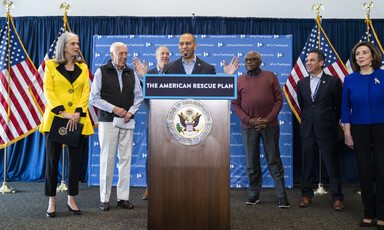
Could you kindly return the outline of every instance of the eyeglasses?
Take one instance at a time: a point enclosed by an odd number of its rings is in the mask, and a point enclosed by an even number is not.
[[[247,58],[243,60],[246,62],[244,63],[250,62],[248,61],[254,62],[260,60],[259,58],[248,58],[250,59]]]

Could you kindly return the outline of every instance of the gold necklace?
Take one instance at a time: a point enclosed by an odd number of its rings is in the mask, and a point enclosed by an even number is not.
[[[363,73],[362,69],[361,71],[360,69],[360,74],[363,75],[369,75],[373,73],[375,71],[371,69],[368,73]]]

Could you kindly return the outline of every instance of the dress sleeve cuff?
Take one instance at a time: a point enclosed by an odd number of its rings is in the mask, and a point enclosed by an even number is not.
[[[57,115],[59,115],[59,112],[61,112],[65,110],[64,106],[63,105],[59,105],[61,106],[58,106],[52,109],[51,111]]]
[[[77,108],[76,108],[75,112],[79,112],[80,113],[80,117],[86,117],[86,113],[83,113],[82,109],[83,108],[79,107]]]

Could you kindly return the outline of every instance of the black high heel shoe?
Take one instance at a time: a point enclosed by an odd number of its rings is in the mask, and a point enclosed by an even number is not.
[[[379,225],[376,221],[376,228],[380,230],[384,230],[384,225],[379,224],[381,225]]]
[[[71,212],[75,215],[81,215],[82,213],[83,212],[79,209],[77,210],[73,210],[68,203],[66,204],[70,212]]]
[[[52,212],[46,212],[46,217],[48,218],[52,218],[56,217],[56,211]]]
[[[48,218],[52,218],[56,217],[56,211],[50,212],[47,211],[46,213],[46,217]],[[49,207],[49,204],[48,205]]]
[[[371,221],[371,222],[368,223],[363,221],[360,223],[360,227],[371,227],[375,226],[375,222],[373,218]]]

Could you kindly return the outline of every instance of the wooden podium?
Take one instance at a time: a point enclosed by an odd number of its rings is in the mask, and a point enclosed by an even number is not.
[[[210,229],[230,229],[230,105],[230,101],[224,97],[216,96],[208,100],[182,99],[167,99],[163,94],[160,99],[150,99],[149,133],[148,186],[149,191],[148,208],[148,229],[191,229],[195,230]],[[186,123],[201,114],[200,120],[205,117],[207,125],[199,130],[198,126],[188,128]],[[178,134],[188,134],[196,136],[199,132],[205,135],[190,139],[182,137]],[[183,79],[193,79],[193,81],[204,81],[193,76],[189,78],[183,75]],[[158,78],[170,78],[170,81],[177,82],[181,79],[169,77],[155,77]],[[177,109],[186,108],[183,113]],[[149,80],[147,75],[144,85]],[[200,85],[205,88],[210,85]],[[235,84],[235,79],[233,75],[233,84]],[[207,90],[214,91],[211,87]],[[173,93],[167,89],[167,93]],[[176,118],[177,122],[172,123]],[[175,98],[174,94],[170,98]],[[145,88],[144,95],[146,90],[151,91]],[[190,110],[188,106],[192,106]]]

